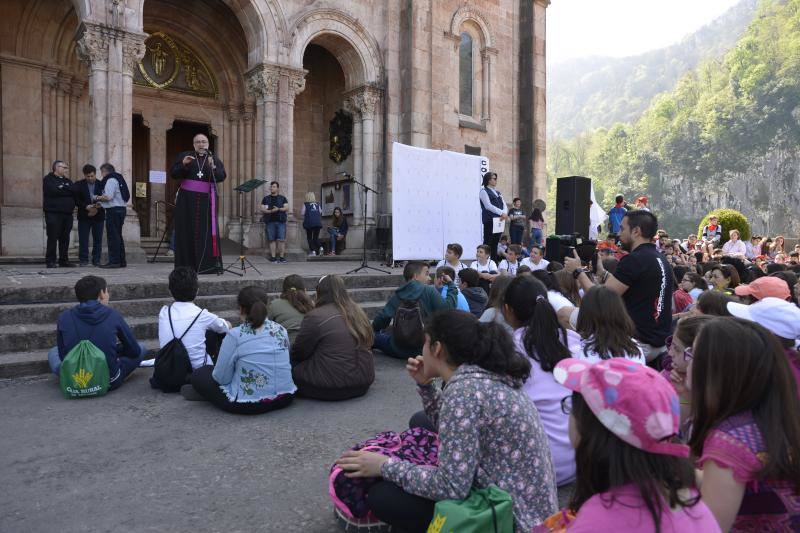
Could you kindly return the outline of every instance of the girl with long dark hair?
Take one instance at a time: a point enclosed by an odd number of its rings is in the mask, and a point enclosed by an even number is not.
[[[223,340],[215,366],[204,366],[194,371],[191,378],[192,386],[204,398],[216,406],[228,412],[242,414],[258,414],[289,406],[297,389],[292,379],[289,358],[289,339],[285,328],[277,323],[267,320],[266,291],[261,287],[249,286],[240,290],[237,300],[243,324],[232,329]]]
[[[514,339],[516,350],[531,362],[531,375],[522,388],[533,401],[539,413],[550,443],[556,469],[557,483],[563,485],[573,481],[575,473],[574,452],[568,438],[568,417],[561,411],[560,402],[567,392],[554,378],[553,370],[559,361],[571,357],[580,358],[580,338],[577,333],[560,325],[555,311],[547,298],[547,291],[542,283],[529,275],[514,278],[506,291],[504,303],[504,315],[509,325],[515,328]]]
[[[635,327],[627,312],[623,301],[619,294],[602,285],[596,285],[587,291],[582,301],[577,321],[576,330],[581,337],[581,349],[586,360],[593,362],[608,359],[612,357],[622,357],[642,364],[646,364],[645,360],[640,348],[633,338]]]
[[[715,515],[723,531],[796,531],[800,520],[800,406],[795,381],[782,347],[777,338],[758,323],[736,318],[715,318],[702,328],[689,353],[690,361],[687,372],[691,391],[691,415],[693,428],[690,445],[703,471],[700,490],[704,501]]]
[[[644,365],[631,364],[620,357],[594,363],[572,359],[558,362],[554,373],[558,381],[573,393],[564,397],[562,404],[564,412],[570,413],[570,440],[574,446],[577,469],[575,490],[569,503],[569,510],[577,514],[566,529],[570,532],[620,531],[720,532],[712,513],[700,499],[694,487],[694,470],[688,458],[689,447],[675,442],[679,426],[678,397],[669,383],[654,370]]]
[[[423,355],[408,360],[407,370],[416,383],[427,415],[439,431],[440,447],[437,467],[418,466],[371,452],[359,451],[345,453],[336,463],[351,476],[361,477],[383,476],[383,481],[370,488],[367,503],[376,517],[400,531],[425,531],[432,519],[435,502],[447,499],[464,500],[473,488],[484,488],[492,484],[509,493],[513,501],[515,531],[529,531],[557,509],[555,478],[548,443],[536,409],[525,396],[522,385],[529,376],[531,367],[528,359],[517,353],[507,332],[496,323],[480,323],[469,313],[451,310],[434,314],[426,327]],[[441,390],[433,384],[433,379],[439,377],[448,384]]]
[[[329,237],[329,246],[328,255],[331,256],[341,253],[348,230],[348,224],[341,208],[337,206],[333,211],[333,217],[327,230]]]
[[[372,327],[365,313],[350,297],[340,276],[330,275],[322,277],[316,287],[316,307],[304,316],[298,335],[291,349],[292,373],[301,395],[322,400],[342,400],[364,395],[374,380],[374,360],[371,349],[374,340]]]

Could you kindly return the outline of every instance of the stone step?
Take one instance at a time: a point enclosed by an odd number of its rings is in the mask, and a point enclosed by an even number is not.
[[[16,324],[55,324],[58,317],[62,312],[73,307],[76,303],[73,298],[73,302],[63,302],[36,304],[19,304],[0,306],[0,326],[12,326]],[[112,292],[110,306],[115,309],[127,319],[138,317],[156,316],[164,305],[168,305],[173,301],[171,297],[148,298],[124,300],[116,300],[116,294]],[[236,295],[232,294],[220,295],[199,296],[195,303],[199,306],[213,312],[235,309],[236,305]],[[380,288],[352,289],[348,292],[353,300],[359,303],[366,302],[386,302],[394,292],[394,287]],[[279,297],[280,293],[275,292],[269,294],[270,300]],[[0,345],[0,353],[5,349]],[[313,290],[308,293],[313,296]]]
[[[42,342],[40,347],[22,348],[9,353],[0,353],[0,379],[14,378],[44,374],[50,372],[47,356],[48,351],[56,343],[54,327],[50,326],[46,332],[42,327],[34,336],[38,337],[47,337],[49,344]],[[150,350],[158,350],[157,329],[157,322],[146,323],[142,318],[128,321],[139,341],[143,343]],[[368,302],[360,305],[371,320],[383,308],[383,302]],[[231,312],[219,314],[236,324],[238,323],[238,316],[234,317]],[[35,333],[29,330],[26,335]],[[4,334],[0,333],[0,340]],[[0,332],[4,330],[0,327]]]
[[[55,303],[60,302],[73,303],[75,298],[73,285],[47,287],[18,287],[14,286],[0,287],[0,306],[20,304]],[[211,277],[205,276],[201,278],[198,295],[203,296],[222,294],[237,294],[241,288],[251,285],[263,286],[270,293],[281,292],[282,279],[270,279],[264,280],[240,279],[229,276]],[[166,298],[170,296],[167,283],[162,281],[149,283],[109,283],[109,290],[113,301],[152,298]],[[350,289],[361,288],[396,288],[404,283],[402,275],[396,274],[381,276],[361,274],[343,276],[346,288]],[[319,280],[319,276],[303,276],[307,288],[314,288]]]
[[[9,354],[32,351],[47,350],[56,344],[56,330],[54,322],[21,325],[0,326],[0,362]],[[146,317],[125,318],[136,339],[155,339],[158,335],[158,318],[156,314]],[[384,306],[385,301],[361,303],[362,308],[371,320]],[[229,310],[215,313],[220,317],[226,319],[235,325],[241,321],[238,312]]]

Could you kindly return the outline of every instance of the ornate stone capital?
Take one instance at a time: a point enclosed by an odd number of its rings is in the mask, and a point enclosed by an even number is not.
[[[309,71],[284,68],[284,73],[288,78],[288,92],[287,96],[292,104],[295,98],[305,89],[305,77]]]
[[[280,68],[276,66],[267,64],[263,64],[258,66],[246,73],[246,78],[248,91],[258,99],[263,99],[276,102],[278,94],[280,78]]]
[[[138,68],[138,64],[142,59],[146,52],[146,48],[145,41],[148,35],[140,34],[128,33],[123,38],[122,49],[123,73],[133,75],[134,70]]]
[[[361,120],[359,108],[358,110],[355,99],[352,95],[344,98],[342,105],[343,109],[348,113],[352,115],[355,123]]]
[[[103,31],[101,27],[94,25],[83,25],[83,30],[80,36],[77,40],[77,52],[81,60],[85,61],[91,70],[103,70],[107,68],[108,64],[110,35]]]
[[[373,118],[377,105],[381,98],[382,92],[380,89],[372,86],[365,86],[350,92],[348,99],[353,101],[352,102],[353,107],[360,113],[363,118]]]

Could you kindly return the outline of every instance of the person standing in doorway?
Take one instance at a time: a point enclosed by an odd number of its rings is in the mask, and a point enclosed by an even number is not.
[[[89,266],[89,237],[91,232],[92,240],[92,251],[91,264],[99,267],[101,259],[103,230],[105,219],[105,211],[95,199],[102,194],[101,184],[96,178],[96,169],[93,165],[85,164],[82,170],[85,178],[74,183],[75,202],[77,206],[77,213],[79,240],[79,257],[80,267]]]
[[[188,267],[201,274],[208,273],[220,273],[222,269],[222,260],[217,223],[218,183],[224,181],[227,177],[223,162],[209,151],[209,138],[203,134],[196,134],[193,139],[193,150],[180,153],[170,172],[170,178],[181,180],[173,217],[173,224],[175,235],[175,268],[183,266]]]
[[[491,249],[491,258],[497,262],[500,259],[498,255],[497,248],[501,233],[494,233],[493,223],[493,219],[498,217],[505,222],[509,218],[507,214],[508,208],[500,193],[496,188],[498,178],[496,173],[492,172],[488,172],[483,175],[483,186],[479,194],[482,217],[483,229],[483,244],[489,245]]]
[[[275,262],[286,263],[285,252],[286,227],[288,218],[287,214],[289,207],[287,198],[279,193],[280,189],[280,184],[276,181],[270,182],[270,194],[263,197],[261,208],[263,215],[262,219],[266,227],[266,234],[270,250],[270,262],[275,263]],[[276,247],[278,255],[276,257]]]
[[[322,256],[322,249],[319,242],[319,234],[322,227],[321,210],[320,204],[316,202],[315,195],[313,192],[307,192],[301,214],[303,217],[303,226],[306,231],[307,242],[309,249],[309,256],[316,256],[318,252]]]
[[[69,262],[68,253],[70,235],[73,225],[73,212],[75,208],[73,185],[68,176],[69,165],[61,160],[57,160],[52,163],[51,171],[43,179],[43,207],[47,239],[45,260],[47,268],[56,268],[56,248],[58,244],[58,266],[67,267],[75,267],[76,265]]]
[[[122,268],[127,266],[122,230],[126,214],[126,207],[127,201],[124,197],[123,190],[127,191],[127,185],[121,185],[124,180],[122,175],[116,172],[114,166],[109,163],[105,163],[99,167],[103,178],[102,185],[103,194],[96,198],[105,212],[106,227],[108,246],[108,262],[99,266],[103,268]]]

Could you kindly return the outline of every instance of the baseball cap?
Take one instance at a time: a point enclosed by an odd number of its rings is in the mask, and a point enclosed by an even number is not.
[[[559,362],[553,372],[554,378],[565,387],[581,394],[589,408],[606,428],[623,441],[646,452],[683,457],[689,457],[689,446],[668,442],[670,438],[678,434],[680,422],[680,405],[678,397],[672,385],[655,370],[624,358],[612,358],[595,363],[577,359],[565,359]]]
[[[772,297],[784,300],[790,299],[791,294],[787,282],[781,278],[769,276],[764,276],[753,281],[745,285],[740,285],[735,288],[735,294],[738,296],[752,296],[758,300],[761,300],[767,297]]]
[[[779,337],[792,340],[800,339],[800,309],[791,302],[772,297],[767,297],[757,302],[749,305],[732,302],[727,303],[727,310],[734,316],[758,323]]]

